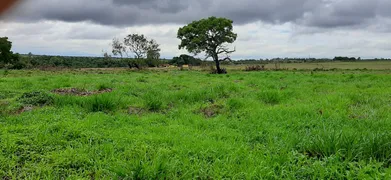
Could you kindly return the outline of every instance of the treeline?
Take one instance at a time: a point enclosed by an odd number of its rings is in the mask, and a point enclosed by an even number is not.
[[[204,61],[198,58],[184,54],[179,56],[172,59],[147,59],[125,58],[120,58],[108,56],[102,57],[87,57],[65,56],[36,55],[30,54],[23,54],[21,55],[17,54],[18,58],[17,62],[7,65],[3,63],[0,68],[17,69],[44,68],[56,67],[65,68],[135,68],[139,69],[149,67],[157,67],[178,66],[189,65],[194,66],[209,65],[213,63],[209,61]]]
[[[137,68],[139,69],[149,67],[160,67],[175,66],[179,67],[184,65],[199,66],[209,66],[213,65],[213,61],[206,61],[189,55],[183,54],[172,59],[146,59],[124,58],[120,58],[108,56],[102,57],[86,57],[64,56],[35,55],[31,54],[14,55],[15,63],[6,67],[10,69],[18,69],[41,68],[59,67],[62,68]],[[363,59],[358,58],[340,57],[336,57],[332,59],[298,58],[290,58],[258,59],[259,60],[251,59],[245,59],[222,62],[223,65],[244,65],[258,64],[289,63],[298,63],[321,62],[344,61],[358,61]],[[389,59],[364,59],[367,60],[391,60]],[[1,68],[5,68],[4,64],[0,64]]]

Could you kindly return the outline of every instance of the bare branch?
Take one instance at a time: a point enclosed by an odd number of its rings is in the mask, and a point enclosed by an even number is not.
[[[236,47],[235,46],[234,50],[229,50],[228,47],[224,46],[220,46],[219,48],[218,46],[217,53],[218,54],[223,54],[221,53],[230,54],[236,51]]]
[[[229,61],[232,62],[232,59],[228,56],[223,59],[218,60],[221,62],[225,61]]]
[[[213,57],[209,54],[206,54],[205,59],[203,60],[208,60],[206,59]]]

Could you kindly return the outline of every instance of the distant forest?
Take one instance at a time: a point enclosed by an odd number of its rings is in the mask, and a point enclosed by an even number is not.
[[[127,67],[131,68],[150,67],[164,67],[169,65],[174,66],[190,65],[195,66],[208,66],[213,65],[213,61],[202,60],[188,55],[182,55],[169,59],[150,60],[146,59],[142,59],[120,58],[108,56],[100,57],[87,57],[65,56],[34,55],[30,53],[28,54],[21,54],[19,62],[13,69],[40,68],[58,67],[69,68],[104,68]],[[280,62],[281,63],[303,63],[320,62],[343,61],[347,62],[375,60],[380,61],[389,61],[390,59],[364,59],[352,57],[336,57],[332,59],[323,58],[319,59],[313,58],[284,58],[262,59],[245,59],[228,61],[221,63],[226,65],[231,64],[235,65],[246,64],[264,64]]]

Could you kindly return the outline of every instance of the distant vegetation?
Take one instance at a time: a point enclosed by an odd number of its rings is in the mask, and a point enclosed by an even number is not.
[[[66,56],[35,55],[31,54],[23,54],[19,55],[17,63],[13,65],[9,64],[5,65],[3,61],[0,64],[0,68],[17,69],[44,68],[49,68],[53,67],[60,68],[124,68],[129,67],[128,62],[136,59],[133,58],[122,58],[107,56],[109,57],[88,57]],[[291,63],[310,63],[331,62],[335,62],[335,59],[295,58],[287,58],[283,59],[279,58],[273,59],[250,59],[234,60],[220,63],[223,65],[259,65],[272,64],[277,62],[282,64]],[[141,60],[143,66],[150,67],[161,67],[169,65],[178,66],[185,65],[200,66],[204,65],[209,66],[213,65],[214,61],[207,61],[185,54],[183,54],[171,59],[162,59],[154,60],[153,63],[147,63],[148,59]],[[352,62],[377,61],[391,61],[391,59],[364,59],[356,60]]]

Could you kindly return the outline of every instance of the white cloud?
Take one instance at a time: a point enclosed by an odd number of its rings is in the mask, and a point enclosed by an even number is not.
[[[312,33],[301,33],[301,29],[291,23],[287,23],[279,25],[274,25],[258,22],[254,22],[244,25],[236,25],[234,31],[238,33],[238,40],[231,46],[235,46],[237,51],[233,54],[233,58],[257,58],[290,57],[327,57],[331,58],[335,56],[376,57],[391,57],[391,53],[387,39],[391,39],[391,34],[386,32],[381,33],[364,29],[329,29]],[[21,53],[48,54],[102,56],[102,51],[111,52],[110,44],[113,37],[122,38],[131,33],[140,33],[154,39],[161,44],[162,52],[162,57],[168,58],[187,52],[178,50],[179,41],[176,37],[176,31],[182,25],[175,25],[171,24],[163,25],[147,25],[122,28],[94,24],[87,22],[72,23],[57,21],[41,21],[34,23],[28,23],[4,22],[0,23],[0,33],[4,36],[8,36],[13,43],[14,51]]]

